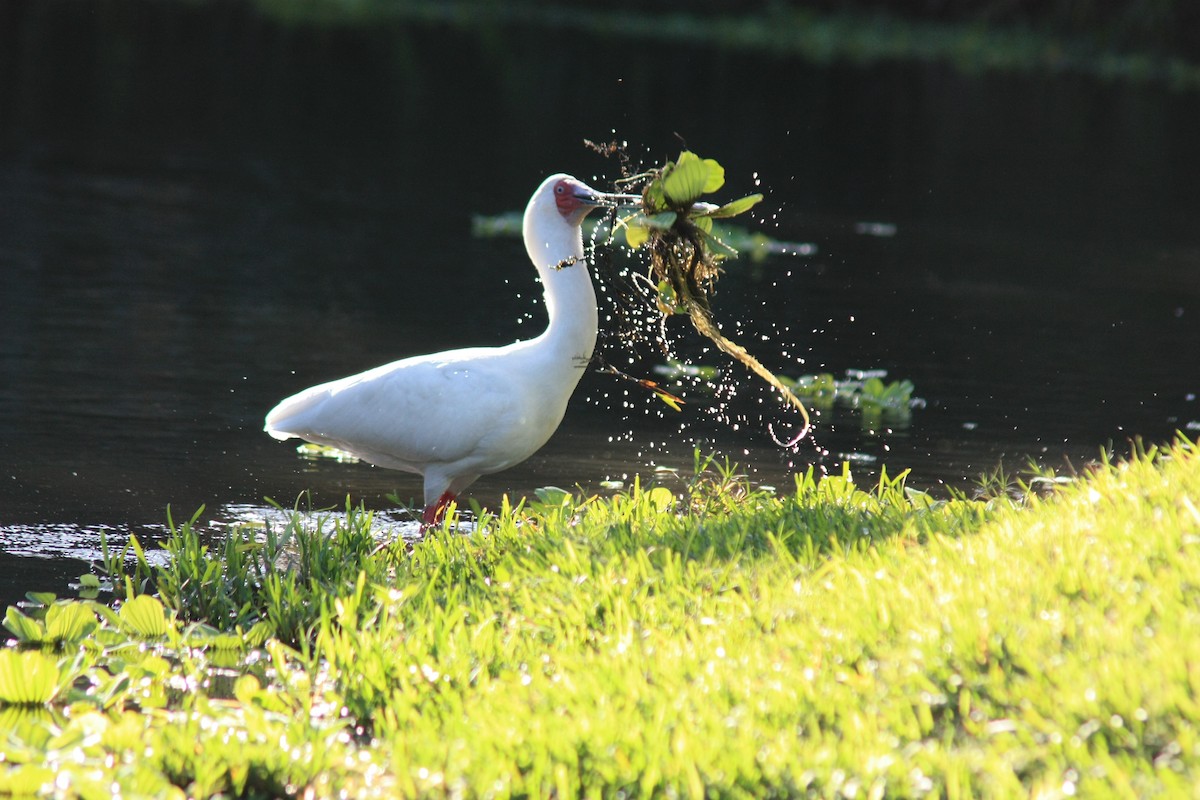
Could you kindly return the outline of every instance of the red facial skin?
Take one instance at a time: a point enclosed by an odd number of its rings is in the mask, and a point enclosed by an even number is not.
[[[575,195],[576,187],[568,181],[560,180],[554,185],[555,201],[559,212],[564,218],[571,220],[582,211],[586,211],[589,207]]]

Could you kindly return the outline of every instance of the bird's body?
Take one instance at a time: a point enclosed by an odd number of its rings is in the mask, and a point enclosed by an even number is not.
[[[592,356],[597,334],[597,302],[584,260],[580,222],[605,197],[566,175],[554,175],[543,182],[526,207],[523,230],[526,247],[544,286],[549,325],[541,337],[504,346],[468,348],[403,359],[365,372],[309,388],[281,402],[267,417],[265,430],[277,439],[296,437],[341,449],[377,466],[417,473],[424,477],[425,525],[439,521],[447,504],[480,476],[503,470],[525,460],[546,443],[563,418],[568,400]]]

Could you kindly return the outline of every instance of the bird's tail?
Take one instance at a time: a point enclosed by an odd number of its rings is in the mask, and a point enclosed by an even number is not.
[[[304,414],[329,396],[327,386],[316,386],[282,401],[268,413],[265,419],[264,431],[276,439],[283,440],[304,436],[301,432],[306,428],[303,422]]]

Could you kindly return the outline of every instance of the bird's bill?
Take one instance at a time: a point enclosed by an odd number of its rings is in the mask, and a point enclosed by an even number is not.
[[[617,207],[624,206],[633,206],[641,203],[641,195],[604,193],[589,190],[584,192],[577,192],[574,196],[582,202],[595,206]]]
[[[618,207],[633,207],[640,206],[643,200],[642,195],[638,194],[604,193],[591,191],[587,193],[577,193],[576,197],[582,201],[595,206]],[[719,207],[711,203],[697,202],[692,204],[692,211],[704,214],[715,210]]]
[[[642,201],[642,196],[639,194],[624,194],[602,193],[598,195],[600,203],[598,204],[616,207],[639,205]]]

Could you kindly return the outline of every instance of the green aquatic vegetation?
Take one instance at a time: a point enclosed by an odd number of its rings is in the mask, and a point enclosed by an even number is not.
[[[803,421],[800,432],[789,444],[793,445],[803,439],[810,429],[810,419],[805,406],[789,387],[742,346],[728,338],[721,330],[712,313],[710,297],[720,273],[722,262],[738,252],[713,234],[713,220],[737,216],[748,211],[763,199],[761,194],[752,194],[719,206],[698,200],[703,196],[718,190],[725,184],[725,169],[714,159],[704,159],[685,149],[674,162],[668,161],[660,168],[620,179],[617,183],[641,189],[640,207],[634,214],[618,220],[629,246],[635,249],[643,247],[648,251],[651,276],[648,281],[657,287],[656,305],[663,317],[679,314],[688,316],[696,330],[718,348],[774,388],[783,402],[798,411]]]
[[[229,635],[204,624],[186,623],[150,595],[137,595],[114,610],[89,601],[51,599],[42,610],[47,619],[85,615],[93,626],[91,635],[70,647],[0,650],[0,783],[0,795],[45,793],[52,785],[67,796],[112,796],[114,785],[126,796],[205,797],[231,793],[240,796],[283,796],[297,793],[297,787],[343,786],[362,786],[362,775],[333,776],[336,760],[349,761],[347,720],[328,712],[323,695],[295,665],[291,653],[279,641]]]
[[[619,230],[630,250],[644,249],[648,253],[649,273],[636,276],[651,292],[622,290],[616,313],[618,326],[634,326],[633,320],[651,317],[658,319],[657,343],[664,352],[670,350],[665,335],[665,318],[677,314],[689,317],[695,329],[721,350],[774,388],[783,402],[799,412],[803,421],[800,433],[790,444],[800,441],[809,430],[810,422],[806,408],[786,382],[779,379],[745,348],[727,337],[714,319],[710,299],[724,262],[740,254],[731,241],[749,247],[757,261],[772,253],[808,254],[816,251],[812,245],[774,242],[764,235],[716,225],[714,221],[743,215],[764,199],[758,192],[718,206],[699,199],[724,187],[725,169],[717,162],[684,149],[675,161],[665,161],[664,166],[616,180],[618,185],[639,190],[635,211],[622,216],[614,213],[594,223],[590,241],[611,243]],[[472,230],[476,236],[520,235],[521,223],[517,216],[474,217]],[[601,370],[641,384],[678,412],[682,399],[662,390],[653,382],[632,377],[606,363]],[[619,151],[618,146],[585,142],[594,149],[609,156]],[[639,337],[624,330],[616,338],[635,342]]]
[[[141,595],[130,598],[122,604],[119,610],[120,628],[135,638],[146,639],[153,639],[165,636],[168,629],[168,623],[164,607],[157,598],[147,595]]]
[[[805,375],[793,380],[786,379],[795,393],[818,410],[827,411],[837,406],[860,412],[864,428],[874,429],[883,424],[908,426],[914,408],[923,407],[924,401],[913,397],[914,384],[908,380],[885,381],[886,374],[883,370],[871,371],[849,370],[845,379],[839,380],[829,373]]]
[[[60,647],[80,642],[92,635],[97,625],[95,616],[86,606],[76,605],[65,606],[53,604],[41,609],[41,613],[31,617],[23,613],[16,606],[8,607],[3,626],[15,636],[18,642],[28,645],[47,645]]]
[[[1104,461],[1046,497],[940,500],[908,487],[908,474],[885,472],[876,485],[858,485],[848,470],[829,476],[806,470],[786,491],[755,488],[731,465],[700,456],[678,492],[638,482],[608,498],[549,488],[535,498],[480,513],[471,534],[454,530],[453,519],[410,548],[374,540],[366,512],[318,520],[298,513],[293,534],[317,526],[329,543],[305,556],[282,547],[278,569],[306,573],[287,596],[272,592],[247,561],[245,609],[181,604],[178,590],[161,603],[139,591],[117,608],[42,595],[21,614],[44,624],[52,614],[62,642],[46,645],[42,627],[14,624],[37,635],[0,649],[0,657],[25,676],[24,658],[36,658],[45,682],[18,702],[0,701],[0,793],[33,792],[65,796],[162,796],[546,797],[587,796],[1194,796],[1200,787],[1200,707],[1195,700],[1200,618],[1200,451],[1182,440],[1122,462]],[[208,559],[266,557],[266,528],[210,537]],[[205,580],[208,595],[236,594],[239,578],[192,560],[179,565],[175,581]],[[296,641],[243,636],[250,619],[267,620],[296,602]],[[166,541],[179,552],[195,530],[183,524]]]
[[[59,667],[57,658],[39,650],[9,650],[0,651],[0,703],[13,706],[29,706],[44,705],[51,702],[63,688],[63,674]]]
[[[804,375],[794,379],[784,377],[780,378],[797,396],[810,406],[824,412],[839,407],[858,412],[864,428],[875,429],[882,424],[904,427],[911,423],[912,410],[925,407],[924,399],[913,397],[915,386],[910,380],[885,381],[886,371],[847,370],[846,379],[838,380],[830,373]],[[668,363],[654,366],[654,372],[664,380],[685,387],[711,392],[716,390],[721,374],[720,369],[707,365],[688,364],[671,359]]]

